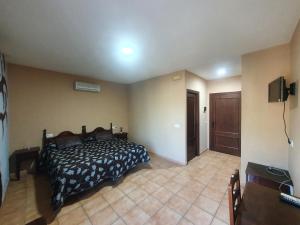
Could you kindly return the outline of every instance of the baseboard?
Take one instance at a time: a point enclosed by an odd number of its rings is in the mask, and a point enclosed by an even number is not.
[[[165,156],[163,156],[159,154],[157,154],[157,153],[150,150],[149,151],[150,153],[165,160],[175,164],[178,164],[180,166],[186,166],[187,164],[188,163],[183,163],[179,161],[172,159],[169,158]]]

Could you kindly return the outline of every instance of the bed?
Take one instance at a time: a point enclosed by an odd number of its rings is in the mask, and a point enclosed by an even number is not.
[[[54,210],[58,210],[63,206],[64,202],[69,196],[77,194],[97,186],[107,180],[113,181],[117,180],[128,171],[141,163],[147,163],[150,158],[144,146],[113,137],[112,132],[112,124],[109,130],[100,127],[89,133],[86,132],[85,126],[82,126],[82,134],[75,134],[69,131],[62,132],[55,137],[49,138],[46,137],[46,129],[43,133],[43,147],[40,156],[39,165],[39,169],[46,171],[49,176],[53,192],[51,203]]]

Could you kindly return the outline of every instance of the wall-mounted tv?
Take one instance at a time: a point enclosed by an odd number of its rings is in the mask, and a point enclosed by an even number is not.
[[[283,76],[282,76],[278,78],[270,83],[269,82],[268,97],[268,101],[271,102],[283,102],[287,100],[288,96],[288,90],[286,86],[286,81]]]

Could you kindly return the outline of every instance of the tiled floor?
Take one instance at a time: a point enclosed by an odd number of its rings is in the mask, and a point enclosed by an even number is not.
[[[211,151],[206,152],[189,162],[188,166],[177,166],[155,156],[151,156],[152,160],[150,167],[139,169],[129,174],[117,184],[105,186],[97,190],[78,196],[70,201],[58,214],[54,215],[49,206],[50,194],[49,185],[44,177],[40,177],[28,175],[23,177],[20,181],[10,183],[4,205],[0,210],[0,225],[13,224],[23,224],[42,213],[51,225],[101,225],[109,224],[120,225],[151,224],[171,225],[175,224],[214,225],[224,225],[229,223],[228,204],[226,191],[229,178],[235,168],[240,168],[240,158]]]

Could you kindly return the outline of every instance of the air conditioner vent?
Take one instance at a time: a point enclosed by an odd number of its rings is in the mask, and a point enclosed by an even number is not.
[[[77,81],[75,81],[74,84],[74,90],[79,91],[96,92],[100,92],[101,88],[100,89],[100,85],[96,84],[89,83]]]

